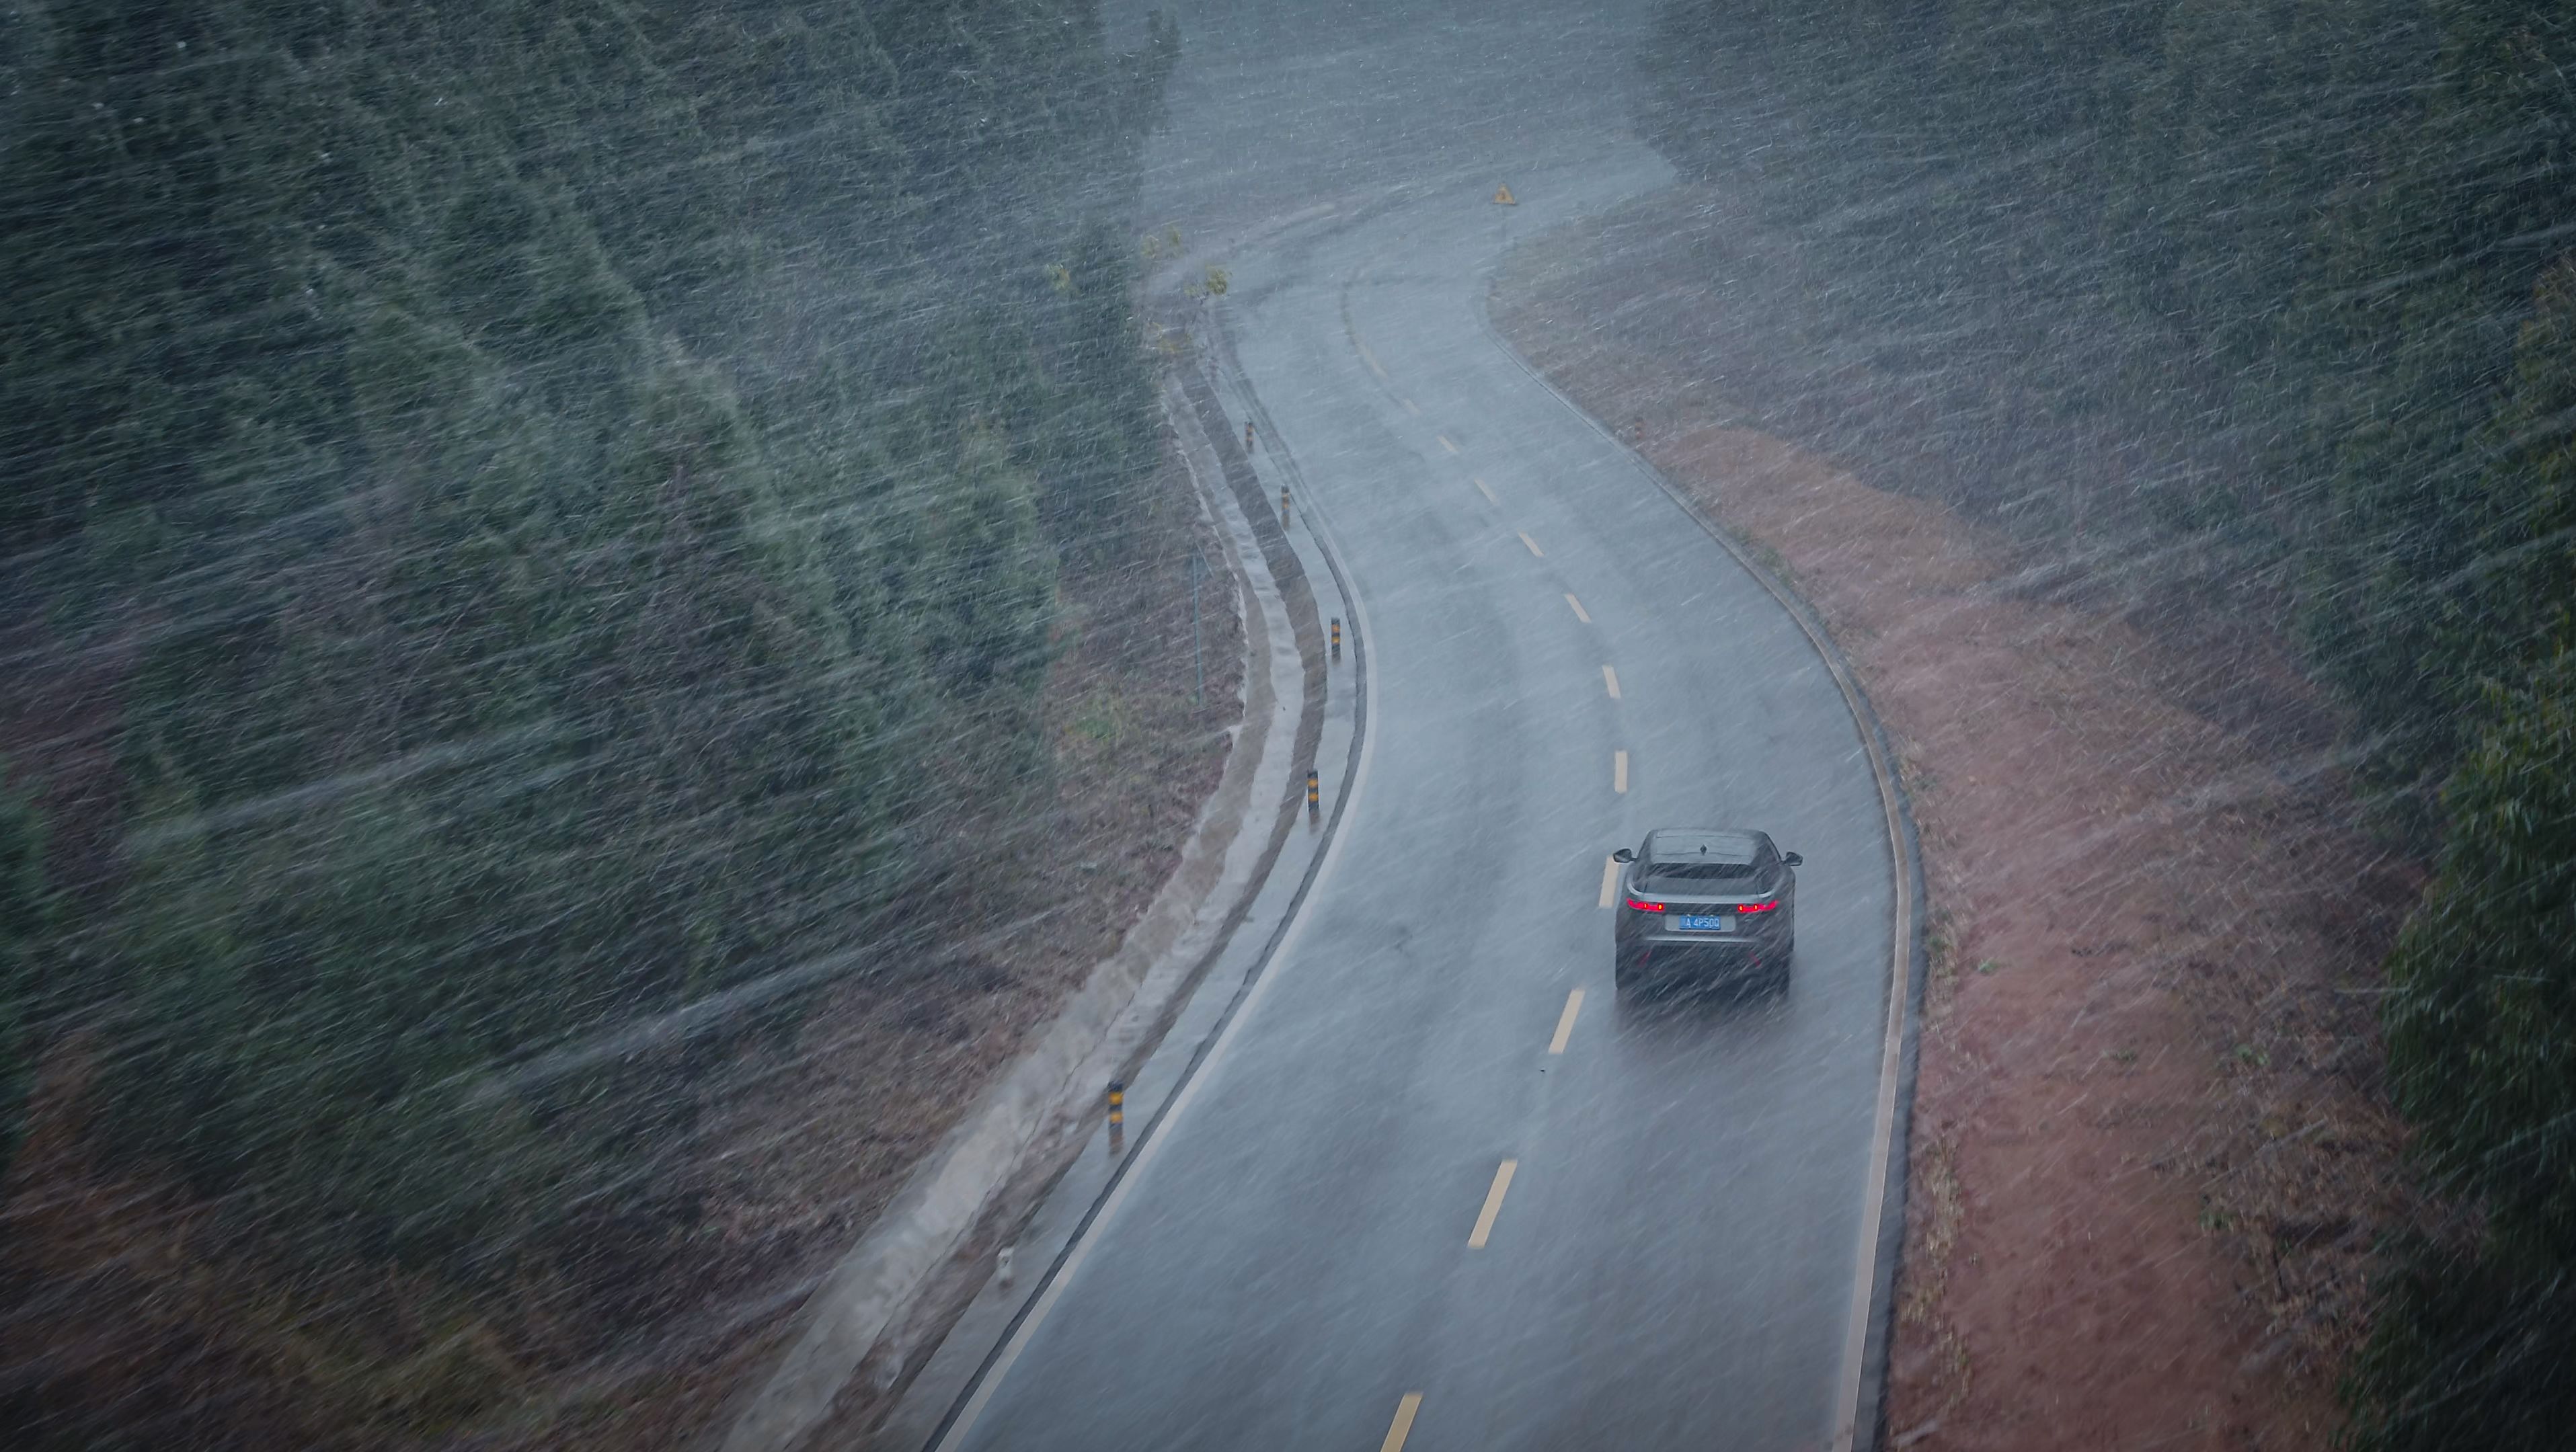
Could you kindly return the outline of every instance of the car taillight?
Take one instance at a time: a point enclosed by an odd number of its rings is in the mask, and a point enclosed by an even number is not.
[[[1738,912],[1747,914],[1766,912],[1774,909],[1779,906],[1778,899],[1756,903],[1748,903],[1739,905]]]
[[[1660,914],[1666,911],[1665,903],[1642,900],[1629,896],[1626,900],[1626,906],[1633,911]]]

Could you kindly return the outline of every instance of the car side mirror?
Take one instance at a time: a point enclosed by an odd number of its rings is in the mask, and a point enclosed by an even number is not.
[[[1611,854],[1612,860],[1624,864],[1631,864],[1636,860],[1634,850],[1622,847]]]
[[[1803,857],[1797,852],[1788,852],[1783,854],[1782,859],[1783,863],[1791,868],[1795,868],[1803,865]]]

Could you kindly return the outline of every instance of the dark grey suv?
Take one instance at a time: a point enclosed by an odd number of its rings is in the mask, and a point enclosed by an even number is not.
[[[1672,968],[1699,962],[1776,986],[1786,985],[1794,949],[1795,868],[1803,862],[1797,852],[1781,853],[1765,833],[1743,830],[1666,828],[1649,833],[1641,847],[1612,854],[1625,867],[1620,879],[1615,924],[1615,977],[1624,986]]]

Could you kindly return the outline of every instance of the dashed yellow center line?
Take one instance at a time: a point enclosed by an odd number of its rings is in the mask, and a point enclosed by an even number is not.
[[[1565,593],[1564,598],[1580,621],[1586,624],[1592,623],[1591,618],[1577,597],[1571,593]]]
[[[1629,754],[1624,750],[1614,752],[1614,791],[1624,795],[1628,789],[1629,765]]]
[[[1401,1452],[1417,1414],[1421,1398],[1420,1392],[1405,1393],[1401,1398],[1392,1423],[1381,1445],[1380,1452]]]
[[[1542,550],[1526,531],[1519,532],[1519,537],[1534,557],[1544,557]]]
[[[1578,987],[1571,990],[1548,1048],[1549,1055],[1560,1055],[1564,1052],[1584,998],[1584,990]]]
[[[1437,435],[1438,441],[1448,453],[1455,455],[1461,452],[1460,447],[1444,433]]]
[[[1618,876],[1618,863],[1615,856],[1606,857],[1598,902],[1599,908],[1608,909],[1613,905],[1616,893]]]
[[[1504,1159],[1500,1164],[1468,1241],[1469,1248],[1480,1249],[1485,1247],[1503,1200],[1516,1171],[1517,1159]]]
[[[1614,666],[1605,663],[1601,668],[1609,698],[1615,700],[1622,699],[1620,684]]]
[[[1499,502],[1493,492],[1481,478],[1474,478],[1472,482],[1489,502],[1498,506]]]

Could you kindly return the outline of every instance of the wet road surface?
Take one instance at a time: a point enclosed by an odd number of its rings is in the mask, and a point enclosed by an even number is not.
[[[1256,995],[1046,1309],[986,1382],[946,1445],[996,1449],[1799,1448],[1831,1443],[1853,1316],[1889,1000],[1895,881],[1888,824],[1861,734],[1834,681],[1787,613],[1607,438],[1528,376],[1483,322],[1489,274],[1513,242],[1670,180],[1607,97],[1635,22],[1572,6],[1493,21],[1428,27],[1348,47],[1271,35],[1191,44],[1148,204],[1201,236],[1234,235],[1223,324],[1263,426],[1253,465],[1275,489],[1288,460],[1353,589],[1369,652],[1371,741],[1334,849]],[[1785,996],[1624,996],[1612,983],[1604,858],[1659,824],[1754,826],[1802,854],[1796,971]],[[1514,96],[1494,93],[1496,68],[1553,40],[1565,71]]]

